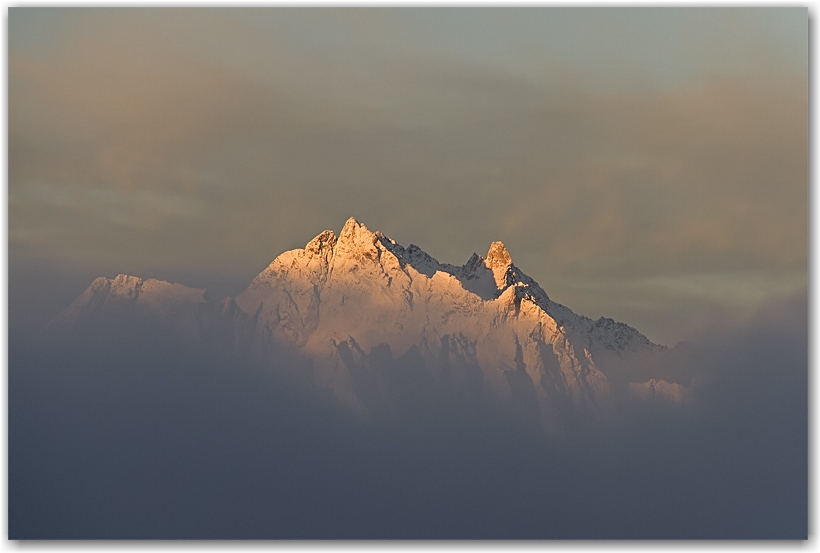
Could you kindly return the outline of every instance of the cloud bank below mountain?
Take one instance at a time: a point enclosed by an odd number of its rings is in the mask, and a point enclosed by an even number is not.
[[[684,403],[642,400],[622,406],[619,417],[603,425],[578,424],[572,433],[549,437],[517,416],[480,405],[421,404],[404,419],[385,424],[365,424],[280,373],[157,341],[149,349],[136,342],[129,348],[31,350],[23,342],[11,343],[9,385],[9,534],[14,538],[510,538],[806,538],[808,501],[807,302],[804,295],[764,307],[743,326],[718,325],[705,331],[687,368],[701,376]]]

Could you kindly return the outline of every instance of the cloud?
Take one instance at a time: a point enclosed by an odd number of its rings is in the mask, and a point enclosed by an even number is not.
[[[106,326],[108,339],[92,348],[82,344],[56,349],[13,339],[9,357],[9,532],[11,538],[256,538],[428,538],[503,538],[806,539],[808,496],[807,302],[805,294],[765,306],[748,322],[704,329],[704,338],[680,358],[679,370],[691,375],[681,402],[647,401],[638,396],[620,405],[617,416],[599,425],[576,421],[569,432],[550,438],[523,420],[480,404],[435,401],[407,385],[403,416],[364,425],[324,397],[301,388],[295,379],[281,377],[281,365],[254,367],[212,351],[198,351],[169,343],[155,328],[118,337],[116,326]],[[425,370],[406,358],[398,369],[406,376]],[[663,383],[659,386],[674,396],[680,389]]]
[[[9,58],[9,243],[16,263],[38,256],[85,268],[91,277],[125,271],[156,277],[190,268],[191,278],[204,271],[230,278],[250,278],[281,251],[302,246],[321,229],[336,228],[352,214],[403,243],[416,242],[445,262],[460,263],[498,238],[508,245],[517,264],[547,287],[548,292],[577,310],[621,318],[667,339],[682,339],[687,325],[659,327],[660,313],[639,305],[638,293],[626,303],[614,301],[619,280],[734,273],[753,282],[799,282],[807,267],[807,74],[789,61],[799,45],[779,40],[777,21],[746,14],[737,25],[757,27],[765,50],[779,53],[750,64],[757,39],[737,38],[723,62],[709,71],[685,56],[673,61],[680,78],[656,81],[629,78],[632,87],[603,87],[601,70],[553,44],[561,35],[539,41],[515,11],[505,13],[498,30],[520,26],[522,34],[487,35],[486,59],[464,53],[484,34],[468,27],[449,37],[421,11],[342,13],[171,11],[160,17],[152,10],[78,14],[37,42],[37,24],[23,37],[11,34]],[[680,29],[700,29],[710,52],[718,47],[729,13],[719,23],[679,19]],[[627,56],[617,56],[612,65],[632,75],[655,75],[655,62],[640,56],[629,71]],[[605,34],[641,27],[643,19],[625,22],[621,11]],[[469,20],[479,22],[488,15],[478,10]]]

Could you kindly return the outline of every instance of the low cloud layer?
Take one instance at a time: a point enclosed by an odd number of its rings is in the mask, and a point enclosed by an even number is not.
[[[401,418],[361,422],[327,397],[317,396],[269,367],[251,367],[226,357],[169,344],[163,334],[131,327],[126,336],[110,326],[106,346],[50,349],[17,339],[9,345],[9,538],[655,538],[806,539],[808,496],[807,306],[806,294],[765,306],[743,325],[716,325],[704,332],[677,369],[691,375],[683,402],[638,394],[604,422],[575,421],[571,431],[552,437],[516,416],[478,405],[411,403]]]

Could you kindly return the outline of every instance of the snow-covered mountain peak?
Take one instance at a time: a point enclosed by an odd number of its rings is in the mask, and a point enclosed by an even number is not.
[[[167,335],[175,335],[185,340],[193,340],[197,335],[199,326],[196,318],[201,309],[208,304],[205,290],[150,278],[146,279],[120,273],[115,278],[97,277],[81,295],[43,329],[47,335],[67,337],[100,328],[113,329],[120,325],[140,319],[147,321],[155,328],[163,328]]]
[[[196,303],[203,303],[207,301],[205,297],[206,290],[150,278],[146,279],[126,274],[119,274],[114,278],[98,277],[72,305],[86,306],[94,298],[104,301],[106,305],[120,303],[141,304],[153,304],[157,306],[181,302]]]

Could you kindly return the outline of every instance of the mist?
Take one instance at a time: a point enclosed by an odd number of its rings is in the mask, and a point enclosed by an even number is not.
[[[790,293],[807,287],[808,75],[808,13],[805,7],[736,9],[468,9],[244,10],[212,9],[73,10],[13,8],[9,14],[9,257],[11,266],[53,265],[93,278],[124,273],[198,285],[202,275],[246,283],[277,255],[354,216],[402,243],[416,243],[440,261],[459,265],[497,239],[505,242],[519,265],[560,302],[594,318],[605,316],[634,325],[655,342],[673,344],[731,307],[747,317],[768,293]]]
[[[448,403],[419,395],[396,415],[362,420],[275,365],[262,366],[217,352],[179,346],[150,328],[113,329],[104,341],[45,346],[31,337],[9,343],[9,539],[89,538],[126,539],[220,538],[357,539],[383,538],[612,539],[629,538],[806,539],[808,498],[807,301],[803,295],[767,304],[746,324],[703,329],[685,363],[693,376],[686,402],[633,400],[605,422],[576,421],[562,435],[548,435],[514,411],[502,411],[487,403]]]

